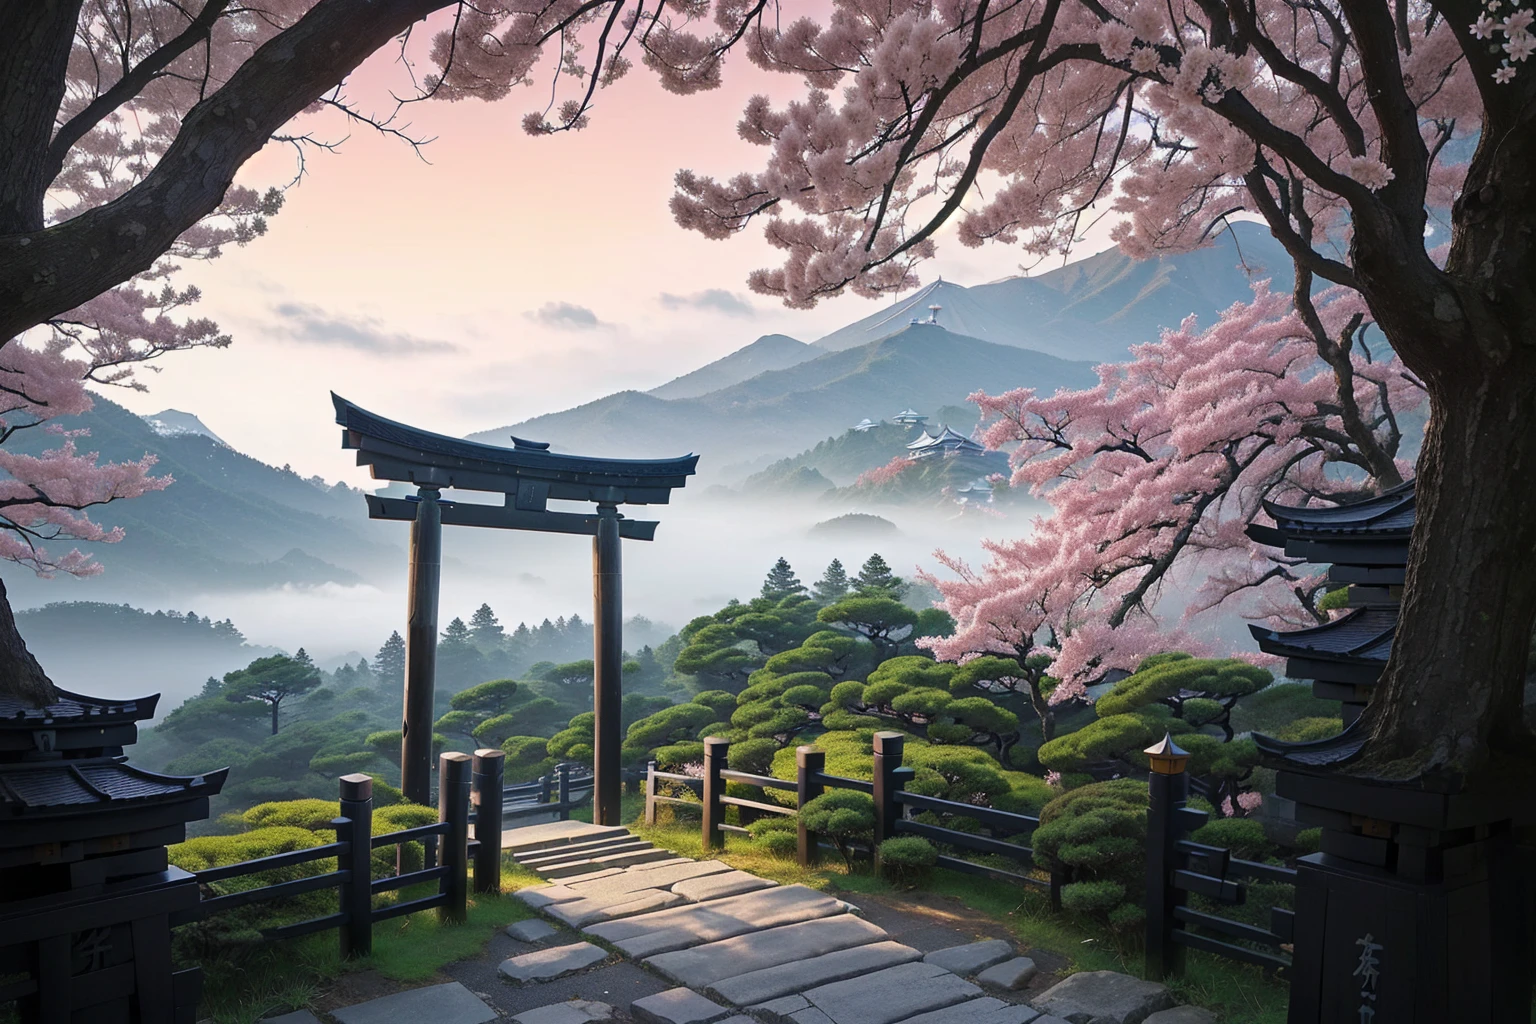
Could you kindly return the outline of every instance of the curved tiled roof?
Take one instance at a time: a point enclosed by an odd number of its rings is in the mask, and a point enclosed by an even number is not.
[[[1300,539],[1321,539],[1334,537],[1398,539],[1406,538],[1411,532],[1415,516],[1415,485],[1413,480],[1364,500],[1337,506],[1303,507],[1285,506],[1266,501],[1262,504],[1265,510],[1275,521],[1277,530],[1289,537]]]
[[[116,700],[83,695],[55,687],[58,700],[44,707],[35,707],[14,698],[0,696],[0,730],[19,729],[31,730],[59,726],[93,726],[144,720],[153,716],[160,695]]]
[[[135,807],[153,803],[176,802],[216,795],[221,789],[229,769],[188,777],[163,775],[143,770],[117,759],[105,758],[86,761],[46,761],[9,764],[0,769],[0,819],[78,812],[84,808]]]
[[[1248,627],[1263,652],[1277,656],[1318,659],[1331,661],[1385,665],[1390,652],[1398,620],[1397,607],[1367,607],[1355,609],[1333,621],[1306,629],[1282,632],[1254,625]]]

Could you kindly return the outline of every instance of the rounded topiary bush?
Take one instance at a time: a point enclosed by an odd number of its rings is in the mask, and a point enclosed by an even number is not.
[[[335,912],[335,893],[327,890],[281,900],[236,908],[175,929],[175,947],[178,955],[189,958],[237,954],[253,950],[261,944],[261,929]],[[233,835],[196,837],[168,848],[169,864],[193,872],[320,846],[330,838],[305,827],[289,825],[258,828]],[[334,860],[323,859],[206,884],[211,896],[224,895],[308,877],[336,869]]]
[[[241,817],[246,829],[255,829],[271,827],[294,827],[307,829],[312,831],[333,830],[333,820],[340,815],[339,802],[319,799],[301,799],[288,801],[271,801],[258,804],[244,811]]]
[[[792,858],[796,856],[798,847],[798,833],[797,822],[795,816],[775,815],[768,815],[753,822],[747,826],[755,844],[777,857]]]
[[[728,764],[730,769],[752,774],[767,775],[772,771],[774,758],[779,746],[772,738],[751,738],[732,744],[728,752]]]
[[[1297,832],[1294,842],[1294,849],[1297,855],[1310,855],[1320,851],[1321,828],[1308,828]]]
[[[800,820],[808,830],[832,841],[844,859],[847,868],[851,872],[855,843],[872,840],[875,821],[873,800],[869,795],[851,790],[832,790],[807,802],[800,812]]]
[[[1193,841],[1208,845],[1226,848],[1236,857],[1247,860],[1260,860],[1273,854],[1273,846],[1259,821],[1245,818],[1223,818],[1212,821],[1191,833],[1190,837]]]
[[[928,840],[917,836],[897,836],[884,840],[877,849],[877,861],[881,874],[894,884],[903,888],[913,888],[927,879],[937,862],[938,852]]]
[[[1144,885],[1148,790],[1145,781],[1123,779],[1089,784],[1064,793],[1047,803],[1040,814],[1041,824],[1031,838],[1037,864],[1044,869],[1066,873],[1071,880],[1062,890],[1063,906],[1121,933],[1132,933],[1139,922]]]

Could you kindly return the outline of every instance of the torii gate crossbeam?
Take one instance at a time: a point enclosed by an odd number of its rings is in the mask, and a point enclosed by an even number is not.
[[[617,510],[620,504],[662,504],[695,473],[697,456],[658,460],[602,459],[551,453],[548,445],[513,437],[513,448],[476,443],[429,432],[371,414],[332,393],[338,423],[344,427],[343,448],[357,450],[357,464],[369,467],[373,478],[414,484],[419,493],[407,499],[368,495],[369,518],[411,522],[406,669],[402,739],[402,789],[407,799],[424,804],[430,802],[431,745],[442,525],[456,525],[593,536],[594,650],[594,824],[619,825],[621,788],[619,765],[622,643],[620,539],[652,541],[657,523],[624,519]],[[502,494],[503,505],[460,503],[439,498],[442,488]],[[594,502],[591,513],[550,511],[549,499]]]

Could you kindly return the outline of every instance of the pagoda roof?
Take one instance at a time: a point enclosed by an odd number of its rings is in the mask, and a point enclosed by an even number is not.
[[[1333,621],[1305,629],[1281,632],[1254,625],[1248,626],[1260,649],[1266,653],[1295,660],[1371,669],[1376,675],[1384,667],[1390,654],[1398,620],[1397,607],[1366,606],[1353,610]],[[1305,675],[1300,678],[1320,678],[1315,675]]]
[[[159,698],[158,694],[138,698],[112,699],[82,695],[55,686],[57,699],[49,705],[36,707],[13,697],[0,697],[0,731],[25,730],[79,726],[94,727],[110,724],[137,722],[152,717]]]
[[[940,432],[936,437],[925,430],[921,437],[906,446],[908,450],[916,451],[938,447],[959,449],[967,451],[982,452],[986,451],[984,446],[946,426],[941,426]]]
[[[925,430],[919,437],[906,445],[907,450],[916,450],[932,446],[938,443],[939,439]]]
[[[897,420],[906,419],[925,420],[928,418],[926,415],[918,413],[909,407],[896,415],[894,418]]]
[[[212,796],[220,792],[228,773],[228,768],[189,777],[156,774],[110,757],[83,761],[48,761],[11,764],[0,770],[0,820],[55,815],[72,815],[88,810],[136,808],[153,804],[176,803]]]
[[[1263,507],[1276,523],[1275,529],[1289,538],[1316,540],[1341,539],[1359,540],[1363,539],[1406,540],[1411,533],[1415,517],[1415,481],[1408,482],[1361,501],[1335,506],[1301,507],[1287,506],[1265,501]]]
[[[374,478],[422,485],[516,494],[518,509],[543,510],[549,498],[619,504],[666,503],[673,488],[684,486],[687,477],[696,473],[697,455],[652,460],[608,459],[552,453],[548,444],[513,437],[513,447],[484,444],[430,432],[378,416],[332,393],[337,423],[344,427],[343,448],[357,450],[357,464],[369,466]]]

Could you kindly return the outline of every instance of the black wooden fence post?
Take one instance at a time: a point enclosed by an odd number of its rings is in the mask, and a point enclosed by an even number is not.
[[[551,802],[551,780],[550,776],[547,772],[538,779],[540,790],[538,798],[538,803],[543,804],[547,804]]]
[[[875,733],[873,737],[873,795],[875,820],[874,833],[874,846],[877,852],[881,842],[895,834],[895,823],[900,815],[900,807],[896,800],[896,794],[904,785],[912,771],[901,772],[904,742],[904,733],[887,731]],[[878,870],[878,854],[875,863]]]
[[[645,824],[651,826],[656,825],[656,809],[657,781],[655,776],[657,766],[655,760],[650,760],[647,764],[644,786],[645,805],[644,814]]]
[[[720,737],[706,737],[704,741],[703,818],[702,828],[703,846],[706,851],[723,849],[724,843],[723,833],[720,827],[724,816],[723,800],[725,783],[720,773],[726,768],[729,745],[729,741]]]
[[[1183,893],[1172,886],[1180,831],[1179,814],[1188,796],[1188,777],[1184,769],[1190,756],[1173,742],[1169,734],[1164,740],[1145,751],[1150,763],[1146,858],[1146,920],[1144,977],[1149,980],[1161,981],[1171,974],[1183,974],[1184,948],[1174,942],[1174,908],[1183,903]]]
[[[477,893],[500,893],[502,816],[505,754],[502,750],[494,748],[476,750],[474,757],[471,799],[475,809],[474,835],[478,844],[474,860],[474,888]]]
[[[471,756],[460,752],[447,752],[439,756],[439,820],[450,826],[442,838],[440,863],[446,870],[441,880],[440,889],[448,898],[440,910],[440,921],[462,923],[467,916],[468,868],[467,848],[471,763]]]
[[[556,794],[559,807],[559,820],[569,820],[570,814],[570,801],[569,778],[570,765],[563,762],[556,767],[557,783],[557,789]]]
[[[364,774],[350,774],[340,778],[340,816],[337,822],[337,841],[350,843],[350,849],[339,868],[350,871],[350,881],[339,890],[340,911],[348,916],[340,928],[340,950],[343,958],[371,955],[371,919],[372,913],[371,884],[372,778]]]
[[[797,811],[802,811],[808,802],[822,794],[823,788],[820,778],[825,768],[825,752],[808,745],[803,745],[796,748],[797,784],[796,793]],[[802,866],[815,866],[819,861],[819,841],[816,835],[808,831],[802,820],[797,819],[797,861]]]

